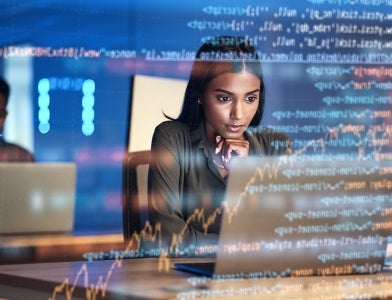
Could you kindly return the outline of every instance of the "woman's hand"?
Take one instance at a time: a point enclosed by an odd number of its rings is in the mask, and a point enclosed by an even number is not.
[[[234,156],[242,156],[240,157],[248,156],[249,148],[249,142],[246,140],[229,139],[225,139],[220,136],[216,136],[216,148],[215,153],[216,155],[220,155],[222,162],[223,166],[227,169],[228,169],[230,160]]]

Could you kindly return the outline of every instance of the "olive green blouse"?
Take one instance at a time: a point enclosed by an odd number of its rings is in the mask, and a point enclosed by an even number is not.
[[[213,162],[212,156],[208,148],[203,123],[195,130],[191,131],[187,125],[177,121],[166,121],[156,127],[152,141],[152,159],[149,170],[148,186],[149,192],[149,210],[150,220],[160,233],[159,245],[171,252],[178,250],[181,255],[194,256],[200,247],[216,245],[221,221],[221,204],[225,194],[226,183],[219,173],[217,166]],[[249,155],[273,155],[290,154],[291,148],[291,140],[286,134],[273,132],[269,129],[249,128],[246,132],[246,137],[249,142]]]

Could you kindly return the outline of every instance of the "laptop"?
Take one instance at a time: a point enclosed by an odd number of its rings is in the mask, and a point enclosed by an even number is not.
[[[363,160],[313,156],[304,157],[282,156],[280,157],[258,157],[236,158],[232,159],[216,257],[216,261],[212,263],[176,263],[175,268],[205,276],[212,276],[216,278],[299,276],[358,274],[379,272],[383,269],[388,239],[392,226],[392,204],[391,181],[392,161]]]
[[[0,234],[4,235],[15,234],[69,233],[73,229],[75,196],[76,165],[73,163],[0,163]]]

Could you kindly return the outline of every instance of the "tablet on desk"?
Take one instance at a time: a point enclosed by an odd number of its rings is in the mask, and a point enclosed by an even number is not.
[[[74,163],[0,163],[0,234],[29,234],[52,233],[70,233],[73,229],[75,196],[76,166]]]
[[[375,273],[381,271],[384,264],[386,249],[391,228],[392,196],[387,182],[392,169],[390,161],[361,160],[312,157],[246,157],[232,160],[221,227],[216,263],[212,264],[183,263],[175,264],[176,268],[205,276],[258,277],[327,275],[343,275],[359,273]]]

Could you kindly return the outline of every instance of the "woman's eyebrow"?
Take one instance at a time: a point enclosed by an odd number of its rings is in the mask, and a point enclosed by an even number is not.
[[[217,92],[221,92],[231,94],[233,94],[233,92],[220,88],[218,88],[212,91]]]
[[[260,89],[256,89],[256,90],[251,91],[246,94],[251,94],[260,92]]]
[[[221,92],[230,94],[234,94],[233,92],[220,88],[218,88],[213,91],[215,92]],[[246,94],[251,94],[260,92],[260,89],[255,89],[255,90],[247,92]]]

